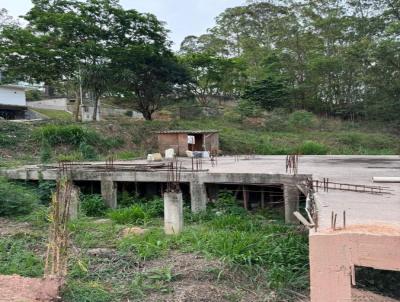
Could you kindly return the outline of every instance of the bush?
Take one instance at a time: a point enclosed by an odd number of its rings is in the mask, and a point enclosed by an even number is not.
[[[98,137],[97,134],[90,133],[86,130],[79,126],[75,125],[46,125],[36,130],[34,134],[36,138],[41,139],[53,146],[64,144],[78,146],[83,142],[89,139],[92,141]],[[97,137],[92,137],[96,135]]]
[[[51,161],[52,157],[52,149],[50,145],[47,141],[43,140],[40,152],[40,159],[41,163],[48,163]]]
[[[82,155],[82,158],[85,160],[98,160],[98,156],[94,147],[90,145],[85,142],[81,142],[79,146],[79,151]]]
[[[283,131],[287,130],[289,125],[287,116],[277,113],[274,111],[267,113],[267,114],[264,125],[267,131]]]
[[[302,155],[326,155],[328,152],[328,147],[323,144],[317,142],[311,141],[305,141],[299,146],[298,151],[298,153]]]
[[[107,209],[107,208],[103,199],[102,196],[98,195],[85,195],[81,197],[81,208],[84,213],[88,216],[97,217],[104,215]]]
[[[289,115],[288,120],[291,127],[295,129],[304,129],[311,128],[315,125],[316,121],[316,118],[314,114],[310,112],[302,110],[301,110],[293,112]]]
[[[54,181],[46,181],[40,180],[37,189],[37,191],[39,199],[42,205],[49,205],[51,201],[52,195],[55,192],[56,188],[56,182]]]
[[[234,197],[232,193],[226,191],[222,191],[218,194],[218,198],[215,203],[215,207],[219,210],[224,212],[224,213],[236,215],[245,215],[248,213],[247,212],[243,207],[239,206],[239,205],[237,201]]]
[[[258,117],[262,116],[262,109],[258,106],[252,102],[247,100],[240,100],[237,107],[236,108],[237,113],[240,115],[241,119],[243,119],[247,117]]]
[[[142,224],[149,218],[144,211],[139,205],[134,205],[128,208],[123,208],[114,210],[110,210],[107,214],[108,217],[115,222],[119,224]]]
[[[10,182],[3,178],[0,178],[0,216],[13,216],[29,214],[35,207],[38,203],[38,196],[31,190],[22,185],[16,183]]]

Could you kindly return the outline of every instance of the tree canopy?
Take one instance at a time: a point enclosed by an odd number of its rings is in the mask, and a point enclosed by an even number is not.
[[[211,54],[215,60],[219,59],[239,60],[242,64],[243,71],[240,75],[232,73],[225,75],[231,82],[240,83],[243,97],[270,107],[272,98],[274,106],[285,106],[289,104],[291,109],[304,109],[320,114],[352,118],[374,119],[400,122],[399,108],[400,90],[399,74],[400,60],[400,2],[396,0],[348,0],[264,1],[250,1],[245,5],[228,9],[216,18],[216,25],[200,36],[188,36],[181,44],[181,54],[193,56],[207,54]],[[286,91],[278,98],[270,96],[277,92],[279,96],[281,91]],[[274,58],[273,62],[268,62],[269,58]]]
[[[142,14],[134,10],[124,10],[117,0],[88,0],[84,1],[72,0],[67,1],[33,0],[34,7],[24,17],[28,23],[27,27],[13,26],[5,26],[1,34],[1,44],[0,59],[8,75],[19,80],[42,82],[49,84],[62,81],[76,82],[81,81],[94,102],[95,113],[100,97],[106,93],[114,94],[123,91],[125,97],[130,97],[134,107],[142,113],[146,119],[151,119],[152,113],[159,109],[163,98],[170,94],[174,84],[182,82],[186,75],[185,70],[179,66],[170,49],[170,43],[167,38],[167,31],[162,23],[153,14]],[[96,120],[96,113],[92,116]],[[122,74],[129,77],[121,77]]]

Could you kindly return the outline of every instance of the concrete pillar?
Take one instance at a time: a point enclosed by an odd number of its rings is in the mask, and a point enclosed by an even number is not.
[[[182,193],[178,193],[166,192],[164,195],[164,230],[167,235],[175,235],[180,233],[183,229],[183,202]]]
[[[298,222],[297,218],[293,215],[294,212],[299,210],[299,191],[297,187],[293,185],[284,185],[284,194],[285,216],[285,222],[288,223],[298,223]]]
[[[67,184],[71,186],[71,190],[68,190],[66,185],[62,186],[58,196],[59,209],[60,213],[60,217],[63,216],[64,211],[65,207],[65,199],[69,200],[69,206],[67,215],[69,220],[77,219],[78,218],[80,202],[80,191],[78,187],[73,185],[71,182]],[[69,196],[65,196],[65,194],[69,194]],[[58,195],[55,192],[56,196]]]
[[[327,302],[352,301],[351,288],[351,265],[347,259],[349,252],[346,242],[341,236],[329,235],[310,235],[310,246],[309,250],[310,258],[311,302],[318,302],[322,301]]]
[[[191,203],[191,209],[193,213],[200,212],[206,210],[207,200],[207,196],[206,187],[204,183],[196,182],[198,181],[194,181],[190,183]]]
[[[111,177],[107,176],[102,176],[101,179],[101,194],[106,204],[109,208],[115,209],[117,206],[117,186],[115,182],[113,181]]]

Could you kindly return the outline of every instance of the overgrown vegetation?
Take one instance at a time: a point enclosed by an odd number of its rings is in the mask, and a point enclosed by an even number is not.
[[[299,228],[285,225],[281,217],[269,212],[249,213],[239,206],[230,193],[222,192],[217,202],[203,213],[193,214],[189,210],[185,210],[185,231],[177,236],[165,236],[160,221],[163,212],[162,201],[158,199],[144,200],[125,193],[125,205],[119,209],[102,212],[90,212],[102,201],[100,197],[95,195],[81,196],[87,212],[99,217],[91,218],[84,215],[69,224],[73,244],[80,252],[72,252],[67,283],[62,292],[63,300],[95,302],[100,301],[141,301],[150,294],[167,295],[172,292],[172,285],[180,280],[171,268],[164,266],[145,272],[138,271],[137,263],[148,263],[168,258],[171,252],[200,254],[209,259],[220,259],[226,268],[215,271],[204,268],[204,273],[215,282],[216,286],[224,284],[233,278],[242,278],[246,280],[251,276],[256,280],[264,280],[255,287],[250,281],[242,281],[232,290],[240,292],[247,289],[258,292],[262,295],[275,290],[278,294],[276,301],[283,300],[292,295],[292,291],[302,292],[307,290],[308,270],[307,235]],[[43,259],[45,244],[42,236],[18,234],[0,240],[0,273],[8,274],[17,273],[28,276],[40,276],[43,271]],[[37,207],[31,214],[17,220],[30,222],[33,227],[44,230],[46,226],[46,208]],[[141,234],[122,235],[125,227],[143,225],[148,230]],[[101,248],[111,256],[99,256],[88,251]],[[39,191],[31,187],[24,187],[35,195]],[[107,215],[113,219],[106,219]]]
[[[29,214],[34,208],[38,203],[38,196],[24,186],[8,181],[4,178],[0,178],[0,216],[16,216],[20,215]]]

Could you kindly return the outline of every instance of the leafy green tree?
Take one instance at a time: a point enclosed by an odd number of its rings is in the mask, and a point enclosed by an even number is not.
[[[285,81],[278,77],[269,76],[265,79],[257,82],[247,88],[242,96],[242,98],[251,102],[267,110],[271,110],[275,108],[289,107],[287,101],[288,101],[289,91],[286,85]]]
[[[236,59],[231,59],[215,56],[208,53],[193,53],[182,57],[182,61],[189,70],[193,80],[187,87],[191,94],[194,95],[199,104],[203,106],[209,105],[211,99],[231,97],[237,96],[240,92],[240,84],[243,79],[243,74],[241,68],[241,62]]]

